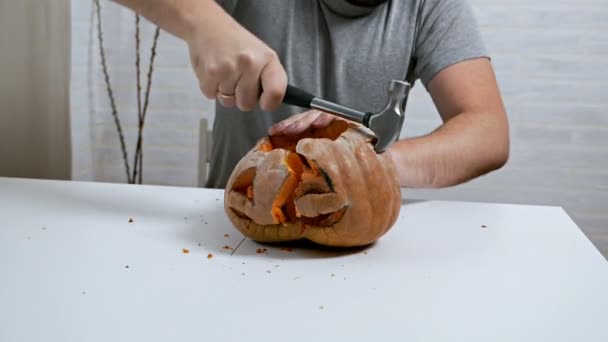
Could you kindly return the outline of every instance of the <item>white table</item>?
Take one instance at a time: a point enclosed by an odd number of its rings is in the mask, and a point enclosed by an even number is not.
[[[222,191],[208,189],[9,179],[0,177],[0,342],[26,341],[308,341],[608,341],[608,264],[561,208],[553,207],[433,201],[406,201],[397,225],[377,243],[369,248],[345,252],[297,248],[291,251],[272,246],[264,246],[245,239],[232,227],[223,212]],[[266,253],[256,253],[257,248],[267,248]]]

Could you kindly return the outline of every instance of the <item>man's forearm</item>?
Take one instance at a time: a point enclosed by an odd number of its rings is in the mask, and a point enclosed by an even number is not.
[[[214,0],[112,0],[115,2],[125,6],[138,13],[164,30],[184,40],[189,40],[202,25],[207,25],[212,28],[215,20],[228,20],[229,17]]]
[[[509,143],[508,134],[504,128],[505,123],[496,121],[495,116],[483,115],[483,113],[463,113],[457,115],[433,132],[425,136],[401,140],[395,143],[389,150],[398,170],[400,182],[403,187],[420,188],[440,188],[459,184],[499,168],[507,161],[509,152]]]

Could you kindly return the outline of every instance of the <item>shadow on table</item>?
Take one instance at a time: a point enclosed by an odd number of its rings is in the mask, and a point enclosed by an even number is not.
[[[318,259],[339,258],[355,254],[359,254],[363,253],[370,248],[373,248],[374,244],[358,247],[338,248],[319,245],[307,240],[299,240],[295,241],[276,243],[260,243],[253,241],[248,241],[248,246],[239,248],[234,255],[249,257],[259,256],[258,248],[267,249],[263,254],[271,254],[271,256],[278,256],[282,259]]]
[[[428,200],[418,199],[402,198],[401,201],[401,205],[404,206],[418,204],[426,202],[428,202]]]

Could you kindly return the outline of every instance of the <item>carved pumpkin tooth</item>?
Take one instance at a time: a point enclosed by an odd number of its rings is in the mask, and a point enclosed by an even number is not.
[[[266,141],[260,145],[260,150],[263,152],[269,152],[273,150],[273,147],[270,141]]]
[[[293,204],[294,198],[294,192],[300,182],[303,169],[303,165],[299,156],[295,153],[289,153],[283,161],[289,171],[289,175],[283,184],[273,204],[273,214],[277,223],[284,223],[289,220],[292,221],[296,218],[295,211],[295,205]]]

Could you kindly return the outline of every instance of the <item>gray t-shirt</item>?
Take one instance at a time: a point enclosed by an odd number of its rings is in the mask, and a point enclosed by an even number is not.
[[[433,76],[447,66],[468,59],[487,55],[471,6],[466,0],[390,0],[371,8],[354,6],[343,0],[271,0],[257,1],[235,0],[218,1],[232,17],[276,51],[287,73],[289,83],[308,91],[319,97],[364,111],[379,111],[386,102],[386,89],[390,79],[420,80],[425,87]],[[274,113],[263,112],[258,106],[254,111],[245,113],[235,108],[224,108],[218,102],[213,127],[211,160],[207,187],[223,188],[236,164],[254,145],[256,141],[266,135],[269,126],[305,109],[284,105]]]

